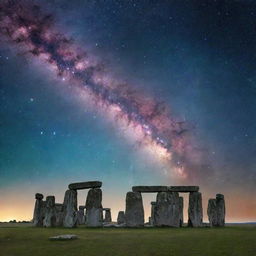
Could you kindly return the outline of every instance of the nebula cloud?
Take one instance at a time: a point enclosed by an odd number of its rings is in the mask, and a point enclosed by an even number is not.
[[[95,60],[85,49],[81,49],[74,41],[63,33],[56,30],[54,23],[54,17],[50,14],[44,14],[39,6],[30,1],[2,1],[0,4],[0,29],[2,36],[15,45],[17,45],[24,51],[49,65],[59,78],[69,85],[76,87],[91,98],[95,103],[97,107],[106,109],[110,115],[114,117],[117,122],[123,124],[132,130],[132,134],[136,139],[137,143],[161,161],[165,162],[169,169],[174,172],[179,176],[186,178],[191,177],[194,167],[199,165],[201,161],[201,153],[196,149],[195,142],[190,132],[191,128],[189,124],[184,121],[178,120],[171,115],[169,108],[166,104],[145,96],[142,92],[136,91],[133,87],[114,78],[110,73],[106,71],[104,65],[100,62]]]

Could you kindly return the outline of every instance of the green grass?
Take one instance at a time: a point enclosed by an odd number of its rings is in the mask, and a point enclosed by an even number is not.
[[[14,226],[0,227],[0,255],[3,256],[87,256],[95,255],[100,256],[112,256],[117,255],[124,256],[128,255],[137,256],[145,255],[150,256],[180,256],[178,255],[187,256],[242,256],[256,256],[256,226],[230,226],[223,228],[181,228],[183,229],[167,228],[158,229],[154,228],[134,229],[116,229],[112,228],[96,229],[92,229],[81,227],[75,229],[55,228],[36,228],[25,225]],[[68,241],[50,241],[47,239],[51,236],[68,233],[77,234],[80,239]]]

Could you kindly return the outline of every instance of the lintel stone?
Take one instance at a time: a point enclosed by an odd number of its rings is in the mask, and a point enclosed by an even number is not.
[[[73,183],[69,184],[68,188],[71,190],[78,190],[85,189],[96,188],[100,188],[102,186],[102,182],[100,181],[86,181],[88,182],[83,182]]]
[[[167,192],[167,186],[133,186],[132,189],[133,192],[151,193],[163,192]]]
[[[199,186],[169,186],[168,189],[169,192],[198,192],[199,190]]]

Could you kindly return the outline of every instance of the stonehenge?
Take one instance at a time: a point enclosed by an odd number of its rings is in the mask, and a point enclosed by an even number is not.
[[[144,225],[144,211],[142,199],[142,196],[140,192],[127,192],[126,197],[126,201],[125,218],[125,222],[127,227],[139,227]]]
[[[159,227],[163,226],[178,227],[180,226],[180,214],[179,210],[180,210],[179,204],[180,204],[179,200],[179,196],[177,192],[158,192],[157,197],[156,203],[154,211],[154,225]]]
[[[151,213],[149,219],[149,223],[146,223],[146,226],[157,227],[174,227],[178,228],[184,226],[184,217],[183,213],[184,205],[184,201],[180,193],[189,193],[188,212],[188,219],[187,226],[196,228],[203,226],[203,219],[202,196],[198,186],[133,186],[131,191],[126,193],[125,206],[125,211],[118,211],[117,225],[112,222],[111,208],[103,208],[102,203],[102,189],[101,191],[102,182],[98,181],[87,181],[69,184],[64,196],[64,203],[55,203],[55,196],[47,196],[45,202],[43,194],[39,193],[35,193],[35,203],[33,217],[33,225],[36,227],[53,227],[57,226],[70,228],[74,228],[78,225],[84,225],[88,227],[108,227],[112,226],[127,227],[143,227],[145,224],[142,193],[156,193],[156,200],[151,202]],[[220,194],[216,194],[216,198],[210,200],[209,198],[207,212],[210,227],[221,227],[225,226],[225,204],[224,195]],[[84,205],[77,206],[77,194],[80,189],[89,189],[86,200]]]
[[[217,227],[221,227],[225,226],[225,204],[224,195],[220,194],[216,194],[216,199],[209,199],[208,203],[208,207],[207,212],[209,220],[210,226]]]
[[[85,224],[85,216],[84,212],[85,210],[85,206],[79,206],[79,208],[77,214],[77,221],[78,225],[80,225]]]
[[[169,186],[168,189],[168,191],[173,192],[180,192],[184,193],[191,192],[197,192],[199,191],[199,187],[197,186]]]
[[[103,208],[103,211],[105,211],[104,223],[111,223],[112,222],[111,209],[109,208]]]
[[[63,204],[57,203],[55,203],[55,207],[56,221],[56,226],[62,226],[63,224],[64,213],[63,212]]]
[[[200,192],[190,192],[189,196],[189,200],[188,217],[188,226],[193,227],[198,227],[202,226],[203,220],[203,216],[202,201],[202,197]]]
[[[79,190],[83,189],[100,188],[102,186],[102,182],[98,181],[87,181],[89,182],[85,182],[73,183],[69,184],[68,188],[71,190]]]
[[[38,227],[43,226],[44,210],[45,204],[43,200],[43,195],[39,193],[36,193],[35,198],[36,200],[34,209],[33,220],[33,225]]]
[[[100,188],[93,188],[89,190],[86,201],[86,223],[88,227],[100,227],[103,225],[102,202],[102,192]]]
[[[140,192],[147,193],[162,192],[167,192],[168,188],[167,186],[133,186],[132,189],[133,192]]]
[[[156,202],[151,202],[151,214],[150,221],[149,222],[151,226],[152,224],[152,227],[155,223],[155,210]]]
[[[178,226],[182,227],[183,225],[183,208],[184,206],[183,197],[179,197],[179,223],[180,225]]]
[[[53,196],[47,196],[46,199],[45,208],[45,212],[43,222],[43,226],[46,227],[54,227],[56,224],[56,219],[55,202],[55,197]]]
[[[125,215],[124,211],[119,211],[117,219],[117,224],[120,225],[125,224]]]
[[[64,215],[63,226],[66,227],[75,227],[77,224],[77,191],[75,190],[67,190],[65,193],[64,201],[63,206],[63,211]]]

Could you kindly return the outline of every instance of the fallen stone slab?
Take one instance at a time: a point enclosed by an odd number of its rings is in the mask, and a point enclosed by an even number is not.
[[[167,192],[168,187],[166,186],[133,186],[132,189],[133,192],[151,193],[162,192]]]
[[[49,240],[54,241],[58,241],[71,240],[78,239],[78,236],[74,234],[63,234],[65,235],[61,235],[50,237],[49,236]]]
[[[85,189],[96,188],[100,188],[102,186],[102,182],[98,181],[86,181],[88,182],[83,182],[73,183],[69,184],[68,188],[71,190],[78,190]]]
[[[199,190],[199,186],[169,186],[168,189],[169,192],[186,192],[184,193],[188,192],[186,193],[191,192],[198,192]]]

